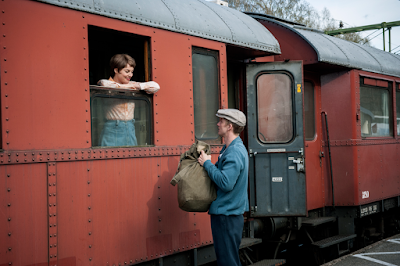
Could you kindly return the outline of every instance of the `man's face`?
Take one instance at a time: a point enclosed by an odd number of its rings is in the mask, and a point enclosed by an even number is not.
[[[226,119],[222,118],[219,119],[221,120],[217,123],[218,129],[218,135],[222,137],[224,137],[231,128],[232,126]]]
[[[114,81],[120,84],[128,84],[133,75],[134,68],[128,64],[124,67],[124,68],[119,71],[118,72],[118,68],[115,68],[114,70],[115,74],[113,80],[114,78]]]

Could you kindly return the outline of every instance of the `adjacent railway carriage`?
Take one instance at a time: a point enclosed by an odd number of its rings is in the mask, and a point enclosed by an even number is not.
[[[326,35],[319,31],[291,22],[260,14],[248,14],[260,22],[278,39],[282,53],[274,56],[274,61],[302,60],[303,64],[304,92],[304,141],[306,186],[307,218],[303,218],[297,226],[302,226],[298,232],[304,232],[315,247],[324,249],[330,246],[341,254],[349,250],[349,239],[355,238],[355,244],[359,246],[382,237],[387,233],[399,230],[400,182],[400,170],[398,161],[400,129],[399,125],[400,95],[399,87],[400,79],[400,56]],[[261,160],[260,165],[255,164],[256,175],[252,176],[257,183],[260,178],[269,179],[273,187],[275,173],[262,170],[265,162]],[[251,195],[258,204],[268,202],[269,190],[264,193],[257,191],[257,196]],[[282,197],[271,197],[270,200],[282,202]],[[322,234],[324,226],[333,231]],[[291,142],[279,148],[287,149]],[[259,62],[272,60],[257,58]],[[281,214],[275,211],[272,216]]]
[[[287,258],[287,252],[313,243],[316,248],[345,244],[350,248],[357,233],[359,243],[399,229],[400,168],[396,159],[399,155],[400,60],[398,56],[343,41],[286,21],[258,14],[246,14],[201,0],[92,1],[82,0],[1,0],[0,5],[1,15],[0,90],[1,141],[0,164],[0,265],[203,265],[215,260],[208,214],[184,212],[178,208],[176,188],[168,184],[177,170],[180,155],[197,139],[210,143],[214,162],[223,143],[217,133],[215,112],[221,108],[237,108],[247,113],[248,125],[242,137],[250,155],[249,189],[250,212],[246,214],[241,253],[244,263],[269,258]],[[138,145],[126,147],[101,147],[99,139],[106,120],[106,109],[111,103],[131,102],[135,104],[135,128]],[[155,95],[97,86],[97,81],[109,77],[108,63],[111,55],[124,52],[135,58],[137,64],[132,80],[141,82],[154,80],[162,87]],[[321,246],[320,239],[330,244]]]

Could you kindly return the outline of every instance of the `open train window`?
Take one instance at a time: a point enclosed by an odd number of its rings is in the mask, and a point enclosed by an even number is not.
[[[314,87],[312,83],[308,81],[307,81],[305,82],[304,83],[304,98],[305,120],[305,139],[308,140],[313,140],[315,136],[315,110],[314,91]]]
[[[393,128],[392,123],[393,119],[392,110],[392,83],[387,81],[379,80],[363,77],[361,77],[360,85],[360,99],[361,121],[361,133],[362,137],[384,137],[393,136]]]
[[[257,106],[258,128],[258,139],[263,143],[288,143],[293,137],[294,132],[293,125],[293,115],[292,92],[292,79],[287,75],[283,73],[265,73],[257,76]]]
[[[396,120],[397,134],[399,137],[400,133],[400,84],[396,84]]]
[[[136,62],[136,66],[133,73],[132,81],[142,82],[149,81],[151,75],[149,63],[150,62],[149,49],[150,38],[149,37],[92,26],[88,26],[89,55],[89,76],[91,99],[91,113],[92,147],[140,146],[153,145],[152,118],[152,96],[142,92],[135,91],[118,88],[108,88],[96,86],[99,80],[104,79],[108,79],[113,74],[109,64],[111,57],[116,54],[127,54],[134,58]]]
[[[131,80],[141,82],[149,81],[151,76],[150,57],[149,49],[150,41],[149,37],[97,27],[89,25],[88,30],[89,54],[89,81],[91,85],[96,85],[100,79],[108,79],[110,76],[110,70],[109,63],[112,56],[116,54],[127,54],[134,58],[136,62],[136,66]]]
[[[215,115],[219,108],[219,66],[218,51],[214,51],[195,47],[192,48],[193,87],[194,117],[195,135],[196,139],[205,141],[211,144],[220,144],[221,140],[218,134],[218,129],[216,124],[218,123],[218,117]]]

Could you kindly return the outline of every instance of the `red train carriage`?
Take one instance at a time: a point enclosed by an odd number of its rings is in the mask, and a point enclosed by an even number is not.
[[[400,56],[326,35],[316,30],[291,22],[260,14],[249,14],[267,28],[279,41],[281,48],[281,54],[275,55],[273,61],[284,61],[299,60],[303,61],[304,85],[305,142],[305,166],[307,190],[306,195],[308,218],[298,223],[298,227],[303,226],[310,241],[322,240],[313,244],[319,248],[336,247],[342,242],[346,242],[358,235],[357,244],[361,245],[399,229],[400,183],[400,167],[397,159],[399,155],[400,73]],[[323,226],[331,227],[332,233],[321,234]],[[348,246],[343,245],[339,247],[341,253],[348,251]],[[255,61],[272,61],[269,57]],[[309,232],[314,232],[311,238]],[[336,225],[331,223],[337,220]]]
[[[259,245],[242,251],[245,261],[288,257],[284,251],[312,242],[316,248],[347,243],[358,233],[360,241],[396,228],[400,190],[397,157],[399,144],[398,117],[400,88],[399,57],[371,48],[355,45],[269,16],[250,14],[258,20],[237,11],[200,0],[105,1],[3,0],[1,4],[1,103],[0,204],[0,265],[203,265],[215,259],[208,214],[188,213],[177,208],[176,188],[168,184],[176,170],[180,155],[197,139],[211,143],[214,161],[223,143],[216,131],[216,110],[220,108],[239,108],[248,115],[247,131],[242,135],[250,155],[249,192],[251,211],[246,214],[243,247],[264,241]],[[100,147],[100,141],[107,104],[120,101],[135,102],[135,128],[138,145],[127,147]],[[108,60],[116,53],[129,53],[137,61],[133,81],[157,81],[162,89],[154,95],[96,86],[98,79],[108,78]],[[318,240],[330,243],[324,246]]]
[[[168,184],[176,171],[180,155],[198,138],[213,143],[214,160],[223,144],[216,131],[216,110],[229,107],[227,61],[279,53],[279,43],[260,23],[240,12],[202,1],[52,1],[5,0],[0,2],[1,16],[1,118],[2,138],[0,158],[1,187],[0,242],[0,265],[119,265],[145,263],[170,265],[176,260],[180,263],[203,264],[214,259],[209,218],[206,213],[187,213],[178,209],[176,188]],[[104,121],[104,107],[109,100],[132,101],[136,104],[135,123],[138,146],[126,147],[99,147],[99,138]],[[161,85],[161,90],[154,95],[96,87],[98,79],[109,78],[108,65],[111,56],[117,53],[128,53],[138,61],[133,80],[140,81],[154,80]],[[243,96],[233,103],[243,109]]]

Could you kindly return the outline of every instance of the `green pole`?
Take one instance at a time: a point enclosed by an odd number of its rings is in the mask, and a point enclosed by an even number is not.
[[[385,28],[383,28],[383,49],[385,52]]]
[[[378,24],[369,25],[357,27],[350,28],[344,29],[340,29],[329,31],[325,31],[325,33],[332,36],[335,35],[348,33],[364,31],[369,30],[373,30],[377,29],[393,27],[400,26],[400,21],[395,21],[393,22],[385,22]]]
[[[389,52],[391,52],[391,27],[388,28],[389,32]]]

